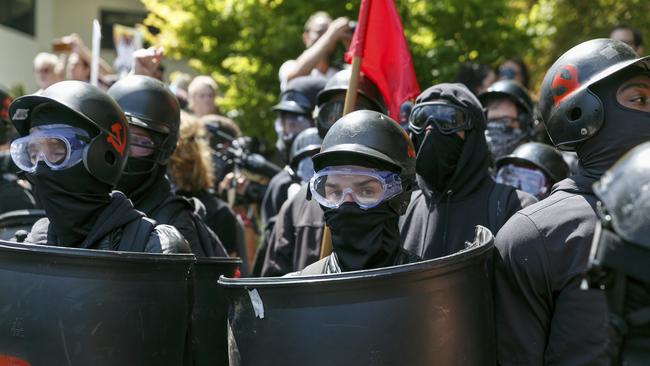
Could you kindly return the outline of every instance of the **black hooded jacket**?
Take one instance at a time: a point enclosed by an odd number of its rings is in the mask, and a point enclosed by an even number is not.
[[[204,208],[197,205],[203,206],[198,200],[188,199],[173,193],[171,183],[165,174],[155,179],[149,184],[145,184],[146,188],[130,196],[134,203],[136,208],[160,224],[167,224],[176,228],[188,242],[193,253],[199,257],[227,257],[227,252],[214,232],[207,227],[198,213]]]
[[[113,250],[154,253],[190,253],[189,244],[174,227],[167,225],[159,225],[149,219],[141,212],[136,210],[123,193],[115,191],[111,194],[111,200],[107,207],[99,213],[85,240],[77,247],[88,249]],[[66,243],[60,243],[53,231],[49,229],[50,224],[48,218],[42,218],[34,224],[31,231],[24,241],[30,243],[57,246],[65,246]],[[147,238],[144,240],[138,240],[139,235]]]
[[[484,136],[485,122],[478,100],[472,95],[466,95],[452,84],[441,84],[440,89],[433,87],[422,93],[416,103],[442,98],[456,100],[455,104],[461,104],[471,111],[475,110],[473,129],[465,131],[465,138],[457,164],[444,192],[437,192],[418,173],[417,178],[420,190],[414,192],[409,206],[405,215],[401,217],[400,231],[404,248],[426,260],[451,254],[465,248],[465,242],[472,242],[476,225],[482,225],[496,233],[512,214],[537,201],[533,196],[511,187],[496,183],[490,176],[488,171],[489,161],[488,147]],[[447,88],[454,92],[453,97]]]
[[[319,260],[321,244],[325,222],[323,211],[316,200],[307,200],[308,184],[303,184],[297,194],[283,204],[276,218],[276,222],[268,242],[268,247],[263,258],[258,258],[263,260],[260,276],[280,276],[291,272],[298,271]]]

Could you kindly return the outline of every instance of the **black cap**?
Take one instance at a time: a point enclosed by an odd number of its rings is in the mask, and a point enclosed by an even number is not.
[[[312,75],[309,76],[303,76],[295,78],[289,81],[285,89],[280,95],[280,100],[278,104],[272,107],[272,110],[280,112],[281,111],[307,115],[311,117],[312,112],[316,105],[316,100],[318,93],[322,90],[328,80],[322,76]]]

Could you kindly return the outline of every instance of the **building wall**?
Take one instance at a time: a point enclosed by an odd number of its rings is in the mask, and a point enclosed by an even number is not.
[[[33,74],[33,58],[40,52],[50,52],[53,39],[73,33],[78,33],[86,45],[90,48],[92,39],[92,19],[100,19],[100,10],[145,11],[144,7],[139,0],[36,0],[36,35],[33,37],[0,25],[0,46],[3,50],[0,60],[0,84],[11,87],[17,84],[22,84],[28,94],[38,89]],[[167,72],[175,70],[190,71],[186,63],[168,60],[164,61]],[[102,58],[111,64],[115,56],[114,50],[102,50]]]

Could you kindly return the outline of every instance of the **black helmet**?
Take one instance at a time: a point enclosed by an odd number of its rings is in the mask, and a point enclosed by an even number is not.
[[[595,39],[577,45],[562,55],[551,67],[544,78],[541,91],[539,106],[547,132],[554,145],[561,150],[574,151],[577,144],[594,136],[602,126],[604,121],[603,101],[590,89],[597,82],[610,77],[629,67],[636,66],[647,68],[650,56],[640,58],[629,46],[622,42],[610,39]]]
[[[6,123],[10,123],[9,112],[9,107],[13,99],[8,90],[1,85],[0,86],[0,121],[4,121]]]
[[[381,113],[367,110],[360,110],[349,113],[337,121],[329,130],[323,141],[320,152],[313,156],[314,171],[318,171],[329,165],[364,165],[370,163],[383,169],[393,171],[399,174],[402,181],[403,193],[388,201],[398,214],[403,214],[410,199],[410,192],[415,186],[415,160],[416,155],[412,141],[398,123]]]
[[[310,118],[316,105],[316,99],[318,94],[325,86],[327,79],[321,76],[310,75],[295,78],[288,82],[285,90],[281,92],[279,103],[271,108],[275,111],[282,112],[282,111],[308,115]]]
[[[156,162],[163,165],[167,163],[177,144],[180,121],[180,106],[174,94],[169,90],[165,84],[158,80],[147,76],[139,75],[130,75],[115,83],[107,92],[122,108],[130,124],[137,126],[162,134],[164,138],[158,150]]]
[[[289,157],[290,166],[295,169],[300,161],[307,156],[311,156],[320,151],[321,145],[323,141],[316,128],[312,127],[304,130],[298,134],[292,145]]]
[[[351,71],[348,69],[337,72],[332,78],[330,78],[324,88],[318,93],[317,100],[317,104],[320,105],[324,103],[334,94],[347,91],[351,75]],[[382,96],[379,90],[371,80],[360,74],[358,84],[358,93],[369,99],[373,103],[376,108],[374,110],[382,113],[386,112],[385,104]]]
[[[514,102],[518,109],[519,113],[518,119],[525,124],[525,130],[529,133],[533,133],[534,115],[534,105],[526,88],[517,82],[512,80],[500,80],[491,85],[485,92],[479,95],[479,100],[485,108],[487,104],[491,99],[502,98],[506,97],[510,99]]]
[[[566,178],[569,173],[569,168],[563,158],[561,153],[552,147],[545,144],[534,142],[530,142],[521,145],[515,149],[512,153],[501,158],[496,161],[496,170],[507,164],[532,164],[544,172],[553,182],[557,182]]]
[[[648,214],[650,210],[650,191],[649,187],[650,177],[650,143],[644,143],[631,150],[625,155],[594,184],[594,191],[607,210],[607,219],[617,234],[626,241],[638,244],[650,250],[650,218]]]
[[[11,104],[9,112],[13,123],[18,133],[22,136],[29,135],[33,117],[43,106],[51,106],[72,112],[89,125],[92,130],[97,129],[100,133],[86,146],[83,157],[83,162],[86,169],[91,175],[101,181],[114,186],[117,182],[127,160],[129,142],[127,121],[122,111],[115,101],[99,89],[87,83],[79,81],[62,81],[47,88],[39,95],[29,95],[18,98]]]

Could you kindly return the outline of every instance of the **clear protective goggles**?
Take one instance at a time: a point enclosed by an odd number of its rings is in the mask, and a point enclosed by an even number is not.
[[[43,161],[53,170],[60,170],[68,168],[80,162],[83,158],[83,152],[90,139],[88,132],[82,129],[63,124],[53,124],[34,127],[30,130],[30,134],[24,137],[18,138],[11,143],[10,150],[11,155],[14,162],[21,170],[28,172],[34,172],[39,161]]]
[[[547,180],[544,173],[536,169],[517,166],[512,164],[508,164],[501,167],[498,171],[496,177],[496,182],[514,187],[523,191],[531,194],[538,198],[542,198],[546,194],[548,189],[547,184]]]
[[[354,201],[361,209],[369,209],[377,206],[382,202],[394,197],[402,192],[401,180],[398,174],[392,172],[369,169],[364,169],[357,167],[327,167],[314,174],[310,181],[310,192],[319,204],[328,208],[337,208],[345,202]]]
[[[429,124],[434,124],[442,134],[451,134],[463,130],[471,129],[471,125],[469,116],[465,110],[460,107],[442,102],[425,102],[414,106],[409,117],[409,127],[415,133],[422,133]]]
[[[302,131],[312,126],[312,119],[307,116],[299,114],[288,112],[281,112],[276,123],[280,127],[278,135],[285,141],[290,141]]]

